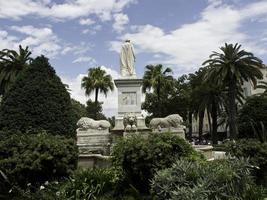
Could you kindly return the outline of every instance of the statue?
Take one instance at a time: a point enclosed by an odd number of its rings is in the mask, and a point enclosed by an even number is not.
[[[161,130],[161,128],[184,128],[184,126],[182,124],[183,120],[181,116],[178,114],[173,114],[163,118],[153,118],[150,122],[150,129],[151,127],[154,131],[156,129]]]
[[[125,114],[123,118],[124,129],[125,131],[129,131],[133,130],[137,131],[137,117],[132,113],[127,113],[129,114]]]
[[[95,129],[100,130],[106,129],[110,128],[110,124],[109,121],[105,120],[95,120],[90,118],[84,117],[82,117],[77,123],[78,129],[81,130]]]
[[[121,76],[124,77],[134,77],[136,74],[134,66],[135,59],[135,55],[133,46],[130,40],[125,40],[121,47],[120,58],[120,66]]]

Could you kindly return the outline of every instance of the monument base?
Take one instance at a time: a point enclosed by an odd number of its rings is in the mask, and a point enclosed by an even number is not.
[[[134,124],[136,122],[136,128],[138,132],[145,130],[150,130],[146,127],[144,115],[142,117],[141,110],[141,93],[142,79],[130,78],[125,78],[125,77],[121,79],[114,80],[115,84],[118,89],[118,114],[115,118],[115,126],[112,131],[116,133],[118,133],[122,134],[125,130],[127,124],[125,124],[125,120],[124,120],[127,115],[130,115],[135,118]]]
[[[79,154],[96,154],[109,155],[110,153],[110,145],[111,139],[110,134],[108,129],[101,130],[95,129],[90,129],[86,130],[77,130],[77,145],[79,150]]]

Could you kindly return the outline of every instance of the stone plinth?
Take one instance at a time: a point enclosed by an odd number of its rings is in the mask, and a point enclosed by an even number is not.
[[[110,136],[109,129],[93,129],[79,130],[78,128],[77,133],[77,145],[79,150],[79,154],[96,154],[109,155],[110,151],[110,146],[111,140]]]
[[[141,93],[142,79],[130,78],[122,78],[124,79],[120,79],[114,80],[115,84],[118,89],[118,113],[115,119],[115,126],[113,130],[114,132],[118,132],[122,133],[124,130],[124,116],[128,114],[135,115],[137,119],[137,130],[139,131],[144,130],[148,130],[148,129],[145,124],[145,118],[142,116],[141,111]]]
[[[89,168],[109,168],[111,165],[111,156],[104,156],[100,154],[80,154],[78,160],[78,167]]]
[[[205,158],[209,160],[209,159],[213,159],[212,152],[213,147],[210,145],[193,145],[193,148],[197,151],[201,152],[205,157]]]
[[[185,132],[183,128],[184,127],[179,128],[175,128],[171,127],[170,128],[166,128],[156,129],[151,132],[156,133],[164,133],[169,132],[174,134],[184,139],[185,139]]]

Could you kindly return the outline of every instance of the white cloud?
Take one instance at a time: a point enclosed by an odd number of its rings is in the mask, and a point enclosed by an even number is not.
[[[98,30],[99,32],[102,28],[102,26],[98,24],[99,25],[92,26],[89,28],[83,30],[82,33],[85,34],[89,33],[89,34],[93,35],[97,33]]]
[[[34,15],[40,17],[48,17],[54,19],[60,20],[73,19],[82,17],[86,17],[90,15],[95,15],[99,17],[103,21],[111,19],[111,14],[122,11],[123,8],[132,3],[137,2],[134,0],[81,0],[67,0],[62,3],[55,3],[54,1],[46,0],[39,1],[31,0],[14,0],[10,1],[2,0],[0,2],[0,18],[4,18],[13,19],[17,20],[29,15]]]
[[[21,45],[24,47],[29,46],[29,47],[35,57],[36,56],[42,54],[43,54],[51,58],[55,56],[60,53],[61,48],[60,42],[56,35],[53,32],[51,28],[43,27],[45,28],[38,28],[31,26],[11,26],[9,29],[18,33],[20,34],[15,36],[11,34],[8,31],[0,30],[0,49],[8,48],[9,49],[13,49],[17,50],[19,45]]]
[[[18,42],[23,46],[29,46],[32,51],[33,55],[39,55],[43,54],[47,56],[48,57],[52,58],[58,54],[62,48],[60,44],[59,40],[55,34],[54,34],[52,29],[47,27],[41,28],[39,28],[31,26],[11,26],[10,29],[11,30],[15,31],[25,36]]]
[[[81,81],[83,77],[87,75],[88,74],[80,74],[76,77],[74,78],[64,77],[66,76],[61,77],[63,82],[66,84],[68,84],[71,91],[71,97],[79,101],[84,104],[86,104],[86,102],[90,97],[90,99],[94,99],[94,93],[93,93],[88,97],[86,97],[84,89],[81,88]],[[117,114],[117,108],[118,104],[117,99],[117,95],[118,95],[116,87],[115,87],[113,92],[109,92],[107,95],[107,98],[102,94],[99,95],[99,101],[104,103],[103,104],[103,112],[108,116],[112,116]],[[118,78],[119,76],[118,72],[110,68],[101,65],[101,69],[105,70],[106,72],[112,76],[113,80]]]
[[[89,18],[85,19],[80,19],[79,22],[81,25],[85,25],[89,26],[90,25],[95,24],[95,21]]]
[[[121,32],[124,30],[124,26],[129,23],[129,19],[127,15],[122,13],[117,13],[112,17],[114,17],[114,21],[113,28],[115,31],[120,33]]]
[[[0,48],[1,50],[7,48],[13,49],[17,49],[19,44],[18,42],[18,38],[14,36],[10,36],[7,31],[1,30],[0,28]]]
[[[73,63],[87,63],[91,66],[97,65],[96,64],[96,60],[93,58],[89,56],[82,56],[80,57],[79,57],[72,62]]]
[[[199,67],[205,59],[207,59],[212,51],[216,50],[226,42],[233,43],[237,42],[243,44],[246,50],[255,52],[258,56],[267,52],[266,45],[254,38],[252,38],[241,30],[243,23],[250,18],[267,14],[266,10],[267,2],[265,1],[249,4],[242,9],[237,8],[221,3],[223,1],[211,0],[209,6],[202,11],[200,19],[193,23],[185,24],[178,28],[168,32],[164,31],[162,28],[147,24],[148,25],[132,26],[132,31],[123,35],[116,41],[112,41],[110,49],[114,51],[119,51],[120,41],[128,38],[132,40],[136,48],[137,52],[142,52],[165,55],[163,59],[158,59],[154,57],[154,63],[159,62],[168,65],[173,65],[175,73],[182,73],[191,72]]]

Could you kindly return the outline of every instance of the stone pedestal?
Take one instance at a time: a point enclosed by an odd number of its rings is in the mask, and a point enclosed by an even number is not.
[[[137,131],[148,130],[148,129],[145,124],[145,118],[142,116],[141,111],[141,93],[142,79],[130,78],[123,78],[125,79],[120,79],[114,80],[115,84],[118,89],[118,113],[115,119],[115,126],[113,130],[114,132],[118,132],[123,133],[124,131],[124,121],[123,123],[124,116],[128,114],[135,115],[137,119]]]
[[[109,155],[110,153],[110,146],[111,140],[110,136],[109,129],[93,129],[79,130],[78,128],[77,133],[77,145],[79,150],[79,154],[96,154]]]
[[[185,132],[184,127],[179,128],[175,128],[171,127],[170,128],[166,128],[156,129],[151,132],[156,133],[164,133],[169,132],[174,134],[184,139],[185,139]]]

